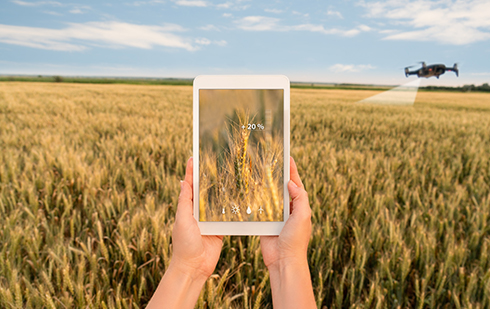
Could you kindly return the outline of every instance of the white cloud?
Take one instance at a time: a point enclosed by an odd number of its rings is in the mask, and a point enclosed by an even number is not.
[[[331,28],[326,28],[322,25],[308,24],[301,24],[289,26],[280,24],[280,19],[278,18],[262,16],[248,16],[235,21],[235,23],[239,29],[250,31],[303,31],[316,32],[324,34],[330,34],[351,37],[363,32],[372,30],[371,28],[365,25],[361,25],[355,28],[346,30],[345,29]]]
[[[182,6],[197,7],[204,7],[208,6],[208,3],[206,1],[198,0],[177,0],[174,2],[178,5]]]
[[[211,44],[211,41],[209,39],[205,38],[200,38],[202,39],[197,39],[194,41],[198,44],[203,45],[207,45]]]
[[[150,49],[156,46],[161,46],[184,49],[189,51],[196,50],[197,46],[192,45],[190,40],[173,33],[185,30],[181,26],[173,24],[169,24],[162,26],[139,25],[120,22],[89,22],[87,23],[71,23],[68,27],[61,29],[55,29],[31,27],[4,25],[0,24],[0,42],[42,49],[65,51],[79,51],[84,50],[93,45],[100,44],[107,47],[130,47],[146,49]]]
[[[37,1],[33,2],[17,0],[13,0],[10,2],[23,6],[32,6],[30,7],[46,5],[57,6],[63,6],[63,4],[59,2],[53,1]]]
[[[363,31],[363,30],[359,28],[360,27],[347,30],[335,28],[326,29],[323,25],[303,24],[299,25],[293,26],[292,25],[291,30],[318,32],[323,34],[338,35],[348,37],[352,37],[357,35]]]
[[[218,8],[221,8],[226,9],[230,8],[233,4],[232,2],[224,2],[226,3],[222,3],[215,6]]]
[[[228,43],[224,40],[214,41],[212,41],[206,38],[195,39],[196,44],[203,45],[210,45],[212,44],[220,46],[226,46],[227,44]]]
[[[238,10],[244,10],[250,7],[250,5],[243,5],[242,2],[244,1],[240,0],[236,0],[234,1],[227,1],[223,3],[217,4],[215,6],[216,8],[221,9],[229,9],[237,11]]]
[[[367,17],[376,18],[384,18],[392,21],[392,24],[399,27],[398,32],[385,37],[386,40],[433,41],[447,44],[462,45],[490,39],[490,1],[486,0],[440,0],[436,1],[424,0],[403,1],[399,0],[386,0],[374,2],[367,2],[361,0],[360,5],[367,9]]]
[[[210,24],[208,24],[208,25],[200,27],[199,29],[207,31],[220,31],[220,30],[217,26]]]
[[[305,14],[296,11],[292,11],[293,16],[294,15],[297,15],[305,17],[307,17],[310,15],[307,13],[303,13]]]
[[[283,10],[277,9],[264,9],[264,11],[270,13],[279,14],[283,12]]]
[[[328,10],[326,14],[326,15],[331,16],[335,16],[341,19],[343,19],[343,15],[339,12],[338,11]]]
[[[398,33],[399,31],[392,29],[386,29],[384,30],[380,30],[379,33],[386,34]]]
[[[227,45],[227,41],[223,40],[218,40],[220,41],[213,41],[213,43],[219,46],[223,46],[222,47]]]
[[[259,16],[247,16],[235,22],[239,28],[243,30],[254,31],[270,31],[272,30],[277,31],[281,31],[278,23],[281,19],[271,17]],[[284,27],[282,31],[286,30]]]
[[[34,2],[18,0],[11,0],[11,2],[23,6],[32,7],[47,6],[58,7],[71,8],[68,13],[77,14],[84,14],[87,10],[91,10],[91,6],[82,5],[71,3],[63,3],[55,1],[34,1]],[[53,11],[43,11],[43,13],[60,16],[64,14]]]
[[[63,14],[53,11],[42,11],[43,13],[55,16],[62,16]]]
[[[362,65],[344,64],[337,64],[330,66],[329,70],[336,73],[349,72],[358,72],[366,70],[374,69],[375,67],[369,64],[367,65]]]
[[[230,13],[223,13],[223,15],[221,16],[228,18],[234,16]]]
[[[359,25],[358,27],[361,31],[368,32],[372,30],[373,29],[366,25],[361,24],[363,25]]]
[[[130,4],[127,3],[126,5],[131,5],[136,6],[147,5],[162,4],[166,2],[162,0],[152,0],[150,1],[136,1]]]

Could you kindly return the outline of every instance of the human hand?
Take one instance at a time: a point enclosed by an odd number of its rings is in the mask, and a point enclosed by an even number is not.
[[[264,261],[269,271],[270,275],[271,288],[274,308],[286,309],[287,308],[317,308],[315,301],[307,259],[307,250],[312,228],[311,223],[311,211],[308,200],[308,196],[300,179],[295,162],[291,156],[290,161],[290,180],[288,184],[289,193],[292,199],[290,203],[290,215],[283,228],[279,236],[261,236],[260,240],[262,253]]]
[[[206,279],[213,273],[219,258],[222,246],[222,242],[223,236],[202,236],[196,220],[193,216],[193,160],[191,157],[187,162],[185,178],[181,183],[181,192],[179,198],[175,222],[173,229],[172,241],[173,251],[170,267],[174,267],[185,273],[195,276],[199,276]]]
[[[193,216],[193,161],[191,157],[187,162],[185,178],[181,183],[181,188],[173,231],[172,238],[173,254],[170,264],[149,303],[146,309],[169,308],[189,309],[194,307],[204,283],[214,271],[219,258],[222,245],[222,236],[202,236],[196,220]]]
[[[311,210],[309,204],[308,197],[298,173],[294,159],[290,156],[290,180],[288,184],[288,190],[292,200],[290,203],[290,216],[283,228],[279,236],[261,236],[260,239],[262,253],[265,265],[269,268],[294,263],[307,263],[307,249],[311,233]]]

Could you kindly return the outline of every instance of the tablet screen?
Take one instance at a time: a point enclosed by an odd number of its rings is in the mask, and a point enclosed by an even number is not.
[[[284,181],[283,177],[284,137],[284,89],[199,89],[199,221],[283,221],[283,195]]]

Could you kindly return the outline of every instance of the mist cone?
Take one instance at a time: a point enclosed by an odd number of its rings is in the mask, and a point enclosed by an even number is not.
[[[371,97],[362,100],[357,103],[377,104],[388,105],[413,105],[415,101],[417,92],[420,85],[420,79],[416,79],[416,80],[394,88]]]

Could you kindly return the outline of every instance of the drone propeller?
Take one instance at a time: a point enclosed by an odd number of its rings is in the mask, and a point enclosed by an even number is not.
[[[425,61],[421,61],[417,62],[419,63],[425,68],[426,68],[426,64]]]
[[[459,76],[459,74],[458,63],[454,63],[453,67],[446,67],[446,71],[451,71],[455,73],[458,78]]]
[[[458,63],[455,63],[452,69],[452,72],[453,70],[458,78],[459,76],[459,74]]]

